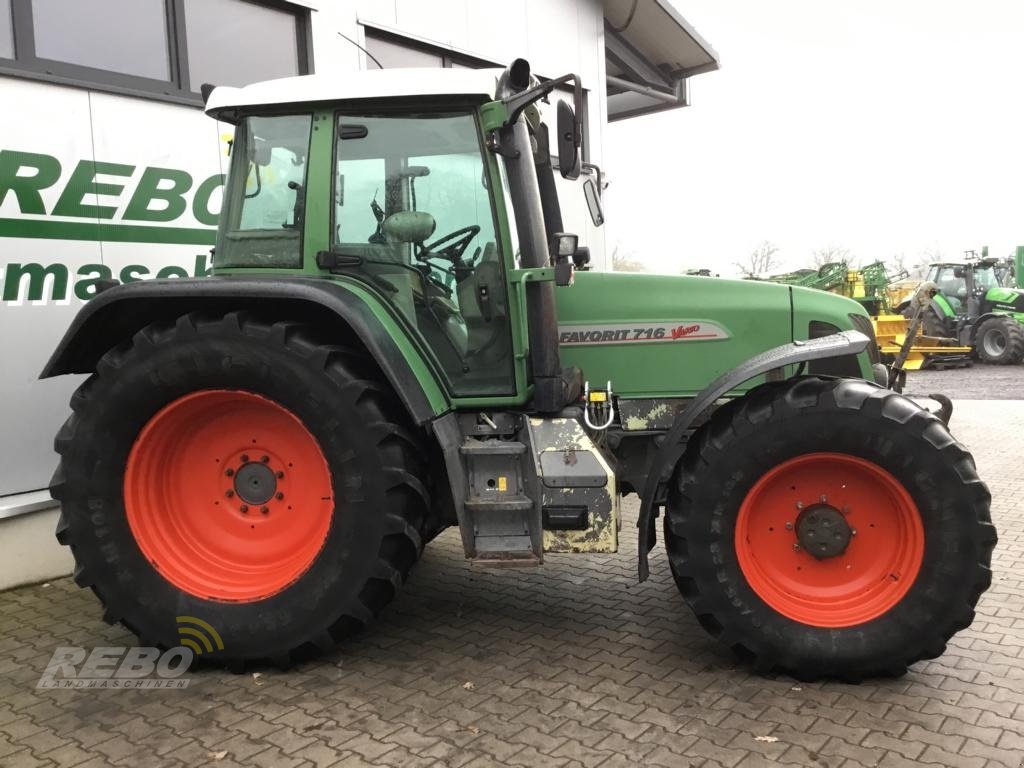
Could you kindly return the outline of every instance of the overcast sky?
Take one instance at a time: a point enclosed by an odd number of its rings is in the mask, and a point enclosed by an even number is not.
[[[691,107],[612,124],[606,143],[608,245],[660,272],[677,272],[688,267],[710,267],[726,275],[764,239],[777,244],[787,269],[808,266],[814,249],[832,245],[844,247],[865,263],[903,251],[909,265],[931,248],[953,257],[987,243],[994,255],[1005,255],[1024,238],[1024,1],[995,0],[673,0],[677,8],[719,53],[722,70],[691,79]]]

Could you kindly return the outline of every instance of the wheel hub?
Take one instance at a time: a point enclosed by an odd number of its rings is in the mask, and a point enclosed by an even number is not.
[[[826,502],[809,506],[802,511],[796,520],[796,532],[798,541],[801,547],[818,560],[823,560],[842,555],[848,547],[852,534],[852,530],[841,511]]]
[[[234,483],[234,489],[239,499],[248,504],[257,505],[265,504],[275,495],[277,488],[277,482],[274,471],[265,463],[251,461],[242,465],[235,474]]]

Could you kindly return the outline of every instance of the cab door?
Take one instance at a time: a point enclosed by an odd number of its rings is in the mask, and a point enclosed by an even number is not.
[[[475,108],[436,111],[348,110],[337,113],[332,251],[358,258],[358,269],[392,305],[436,360],[454,397],[503,397],[517,394],[505,266],[506,256],[496,221],[489,170],[483,153]]]

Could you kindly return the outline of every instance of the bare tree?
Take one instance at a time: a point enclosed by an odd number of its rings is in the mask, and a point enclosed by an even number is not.
[[[891,279],[895,279],[899,275],[905,275],[913,277],[911,268],[906,264],[906,254],[902,252],[892,254],[886,263],[887,270]]]
[[[777,257],[778,247],[766,240],[754,250],[744,262],[734,262],[733,265],[739,269],[745,278],[756,278],[768,274],[777,269],[780,263]]]
[[[646,271],[644,263],[629,257],[633,254],[621,254],[619,246],[616,245],[612,253],[611,259],[612,271],[619,272],[641,272]]]
[[[851,255],[849,249],[832,244],[825,246],[827,247],[817,249],[812,252],[812,264],[815,269],[819,269],[827,263],[842,262],[851,262]]]
[[[911,277],[922,279],[927,275],[929,267],[933,262],[942,262],[945,258],[942,248],[936,245],[925,249],[920,253],[913,266],[909,270]]]

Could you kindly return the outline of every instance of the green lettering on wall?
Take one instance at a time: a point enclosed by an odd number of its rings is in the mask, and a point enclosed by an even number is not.
[[[194,269],[193,273],[195,277],[208,277],[211,273],[208,258],[205,254],[198,254],[195,256]]]
[[[121,271],[119,276],[121,283],[128,283],[137,281],[144,278],[149,274],[150,270],[143,265],[126,265]]]
[[[217,225],[219,214],[210,211],[209,205],[213,193],[225,183],[225,174],[215,174],[202,182],[197,188],[193,200],[192,208],[194,217],[199,223],[212,226]]]
[[[1,150],[0,155],[0,204],[2,204],[8,192],[13,192],[22,213],[42,215],[46,213],[40,191],[54,185],[59,179],[61,172],[60,162],[53,156],[9,150]],[[34,169],[35,173],[31,175],[18,175],[22,169]]]
[[[184,195],[189,191],[193,182],[191,175],[181,170],[155,167],[146,167],[122,217],[125,220],[168,222],[178,218],[185,212],[187,205]],[[155,200],[165,203],[164,207],[155,209],[150,207]],[[161,182],[171,181],[170,187],[161,187]]]
[[[85,279],[78,279],[74,287],[75,295],[80,299],[84,301],[93,298],[96,293],[96,283],[100,280],[109,280],[113,277],[110,268],[102,264],[84,264],[77,271],[78,278],[88,277]]]
[[[7,265],[2,297],[4,301],[14,301],[18,299],[23,279],[28,278],[27,300],[37,301],[43,298],[45,280],[48,275],[53,278],[52,289],[52,298],[59,301],[66,298],[69,273],[67,267],[60,263],[51,264],[45,267],[36,263],[11,263]]]
[[[131,165],[84,160],[79,162],[68,181],[52,212],[53,215],[86,218],[112,219],[117,210],[115,206],[96,205],[83,203],[85,196],[91,194],[115,196],[120,195],[124,188],[123,184],[96,181],[96,175],[101,174],[130,177],[136,168]]]

